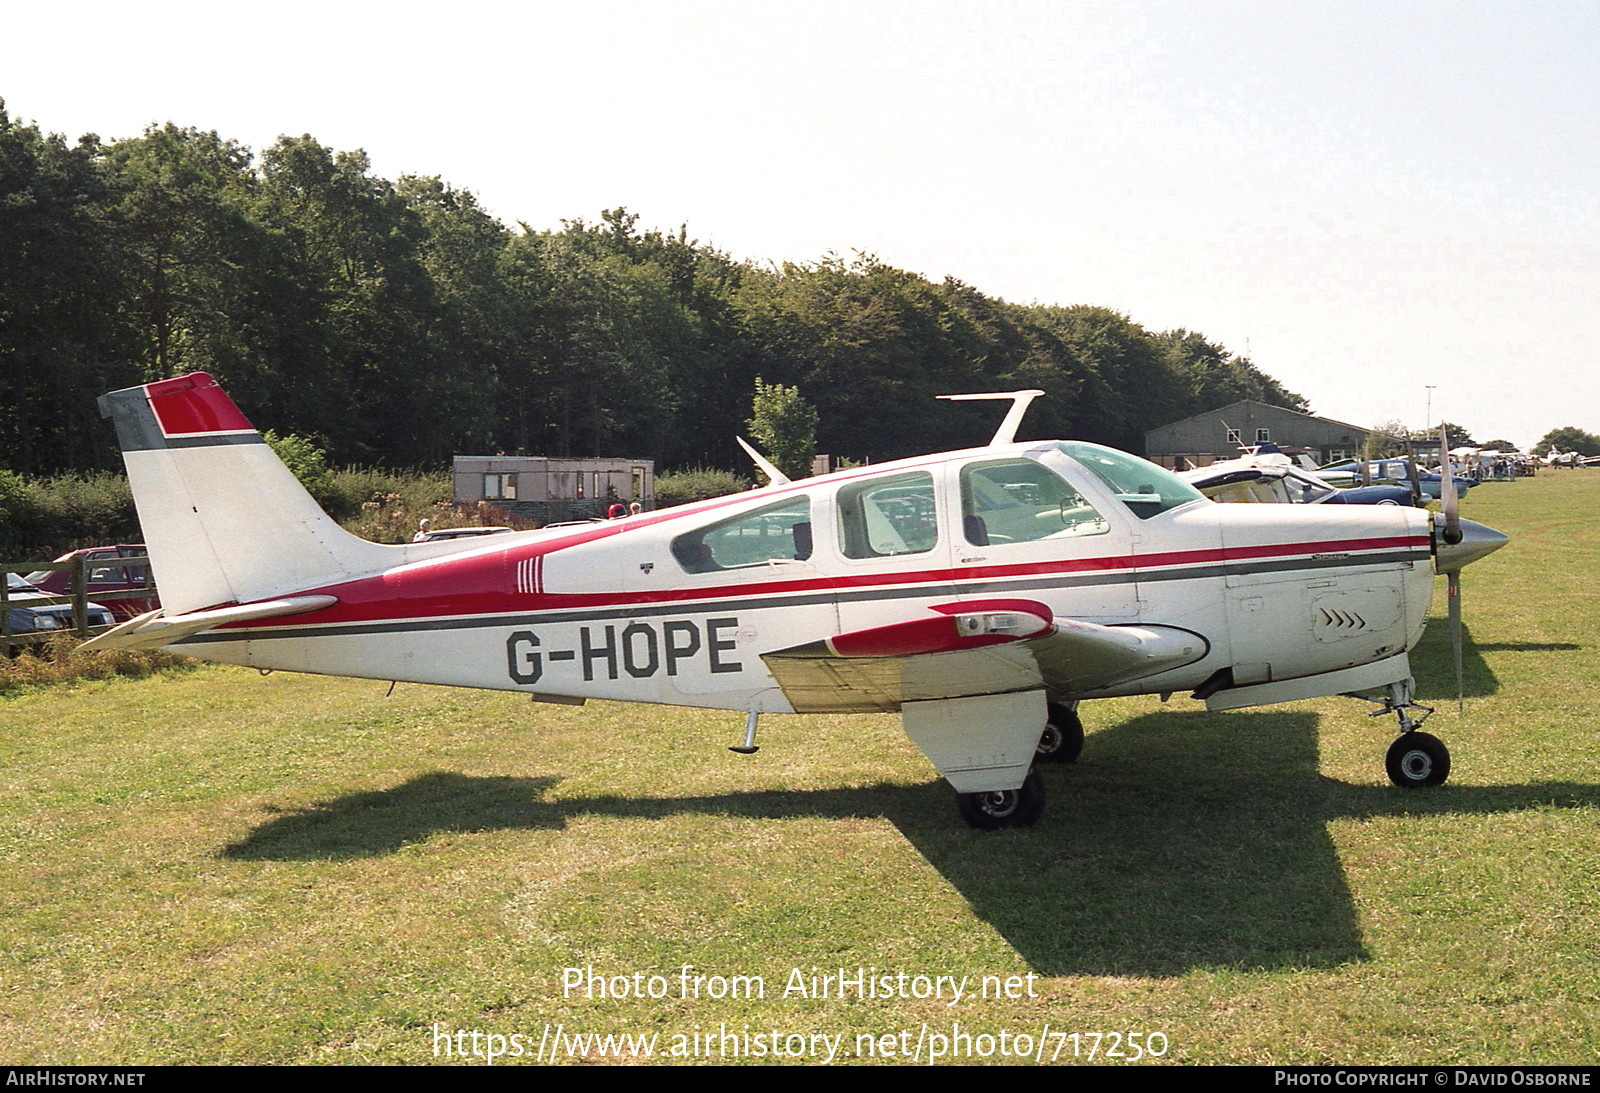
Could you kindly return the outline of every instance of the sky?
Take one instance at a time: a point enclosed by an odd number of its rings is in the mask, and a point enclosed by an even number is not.
[[[336,150],[365,149],[378,176],[434,175],[471,192],[501,221],[543,229],[625,205],[647,227],[677,229],[742,259],[776,263],[866,252],[886,263],[1020,303],[1104,305],[1155,331],[1185,326],[1249,358],[1324,415],[1357,424],[1458,422],[1477,436],[1528,444],[1560,425],[1600,433],[1600,373],[1590,333],[1600,315],[1600,5],[1592,1],[1270,0],[1001,0],[484,3],[479,0],[279,0],[271,5],[85,0],[71,5],[7,5],[0,40],[0,92],[10,116],[71,137],[123,138],[165,121],[215,131],[260,152],[282,135],[307,133]]]

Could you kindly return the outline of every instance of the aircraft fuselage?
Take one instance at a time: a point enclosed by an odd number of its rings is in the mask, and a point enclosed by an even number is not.
[[[179,650],[258,667],[528,692],[765,712],[795,711],[762,656],[920,614],[953,601],[1021,599],[1045,605],[1054,616],[1115,627],[1157,627],[1194,634],[1195,659],[1153,675],[1076,692],[1052,688],[1051,700],[1195,689],[1225,669],[1237,685],[1306,677],[1384,660],[1405,652],[1419,637],[1432,588],[1428,514],[1398,507],[1254,506],[1179,500],[1163,509],[1093,472],[1057,444],[1039,443],[961,452],[854,470],[607,523],[492,537],[447,554],[300,591],[337,597],[326,610],[215,630],[186,639]]]

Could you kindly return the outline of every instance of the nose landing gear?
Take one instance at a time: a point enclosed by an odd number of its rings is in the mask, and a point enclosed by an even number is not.
[[[1431,734],[1420,731],[1420,726],[1435,710],[1412,701],[1414,680],[1408,679],[1388,685],[1388,694],[1381,700],[1358,696],[1379,706],[1368,716],[1381,716],[1392,713],[1397,717],[1400,735],[1392,742],[1386,755],[1385,768],[1389,778],[1397,786],[1408,789],[1423,788],[1443,784],[1449,775],[1451,763],[1449,752],[1444,743]],[[1416,717],[1412,711],[1421,711]]]

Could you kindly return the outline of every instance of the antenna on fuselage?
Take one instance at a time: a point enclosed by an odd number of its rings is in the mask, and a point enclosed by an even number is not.
[[[781,471],[741,437],[736,435],[735,440],[757,465],[758,469],[768,476],[770,485],[782,485],[791,483],[791,479]]]
[[[1009,445],[1015,442],[1015,434],[1028,407],[1034,399],[1044,394],[1043,390],[1030,389],[1003,393],[977,393],[941,395],[935,397],[947,400],[999,400],[1010,399],[1013,403],[990,442],[988,447],[997,447]]]

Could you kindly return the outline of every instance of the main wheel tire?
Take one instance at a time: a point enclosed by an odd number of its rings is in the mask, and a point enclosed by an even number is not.
[[[1036,770],[1031,769],[1020,789],[977,793],[957,793],[957,808],[962,817],[971,827],[987,830],[1033,826],[1042,815],[1044,807],[1044,791],[1042,779]]]
[[[1084,729],[1081,721],[1073,707],[1050,702],[1047,706],[1048,721],[1036,749],[1036,760],[1041,762],[1066,763],[1075,761],[1081,753],[1084,742]]]
[[[1413,789],[1440,785],[1446,781],[1450,770],[1450,756],[1447,748],[1440,740],[1428,733],[1420,731],[1411,731],[1400,736],[1389,746],[1385,763],[1387,773],[1392,782],[1399,787]]]

